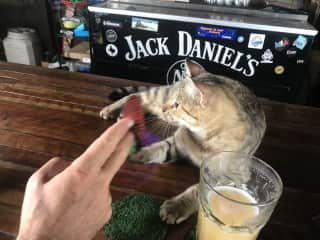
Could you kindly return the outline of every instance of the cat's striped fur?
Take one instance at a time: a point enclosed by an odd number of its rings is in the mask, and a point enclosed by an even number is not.
[[[129,158],[133,161],[148,163],[153,162],[162,163],[176,160],[180,158],[186,158],[199,167],[201,162],[208,160],[220,151],[239,151],[250,154],[254,153],[262,140],[266,126],[264,113],[255,96],[242,84],[229,78],[209,73],[199,66],[190,62],[186,62],[187,72],[185,79],[170,86],[154,87],[132,94],[140,96],[144,110],[171,124],[178,126],[173,136],[145,148]],[[163,203],[160,213],[161,217],[169,223],[178,223],[184,220],[197,210],[197,185],[194,185],[179,195]],[[106,119],[123,106],[129,96],[127,96],[106,107],[101,112],[101,116]],[[242,169],[243,175],[234,177],[248,178],[248,165],[244,162],[228,161],[228,165],[224,168],[230,172],[234,169]]]

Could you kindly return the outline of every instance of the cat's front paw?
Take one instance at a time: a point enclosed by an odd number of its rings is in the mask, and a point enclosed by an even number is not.
[[[149,150],[143,149],[140,150],[140,151],[134,154],[129,156],[129,161],[137,162],[142,163],[159,163],[159,156],[153,152]]]
[[[103,119],[110,120],[115,120],[119,115],[119,111],[114,110],[114,109],[109,106],[107,106],[105,107],[101,110],[99,114]]]
[[[129,156],[129,161],[144,163],[163,163],[166,159],[166,151],[164,148],[163,150],[162,143],[160,142],[147,147],[142,148],[140,151],[134,154]]]
[[[129,156],[129,161],[141,163],[146,163],[150,162],[151,157],[152,158],[151,154],[147,151],[144,151],[142,150],[138,152]]]
[[[196,209],[197,204],[190,199],[187,199],[185,195],[184,197],[182,194],[182,196],[178,196],[174,198],[164,201],[160,208],[160,215],[161,219],[169,224],[178,224],[189,218],[192,214],[196,212],[197,208]]]

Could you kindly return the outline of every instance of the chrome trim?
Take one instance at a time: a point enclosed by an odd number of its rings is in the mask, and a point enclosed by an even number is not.
[[[251,16],[271,18],[277,18],[282,19],[303,21],[307,21],[308,17],[307,14],[276,12],[264,9],[259,10],[250,8],[239,8],[233,7],[212,5],[181,2],[178,0],[107,0],[106,2],[95,5],[103,8],[107,4],[111,2],[121,3],[128,4],[143,5],[151,7],[172,8],[187,10],[193,10],[206,11],[206,12],[210,11],[219,13],[244,15]]]

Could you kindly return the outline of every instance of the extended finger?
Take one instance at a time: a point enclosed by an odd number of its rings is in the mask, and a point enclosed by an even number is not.
[[[129,132],[126,135],[120,142],[116,149],[102,167],[102,176],[105,177],[107,183],[109,184],[113,178],[125,161],[133,144],[134,138],[133,134]]]
[[[47,182],[68,167],[71,163],[61,158],[57,157],[51,159],[39,169],[34,173],[35,177],[36,177],[43,183]]]
[[[90,145],[84,153],[73,162],[74,165],[79,167],[84,171],[88,172],[93,169],[100,169],[106,161],[115,150],[116,147],[128,132],[131,127],[132,127],[134,123],[131,119],[124,118],[119,121],[106,130],[105,132]]]

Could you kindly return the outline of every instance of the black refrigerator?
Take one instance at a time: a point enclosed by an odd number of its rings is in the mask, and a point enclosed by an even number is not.
[[[186,58],[204,67],[207,71],[217,74],[228,76],[242,82],[254,91],[258,96],[275,100],[296,103],[303,100],[299,99],[307,80],[307,72],[306,65],[313,40],[317,32],[307,21],[307,16],[302,12],[268,7],[257,9],[223,7],[201,4],[169,1],[123,0],[110,0],[101,4],[89,6],[90,32],[90,44],[92,71],[97,74],[163,84],[171,84],[183,78]]]

